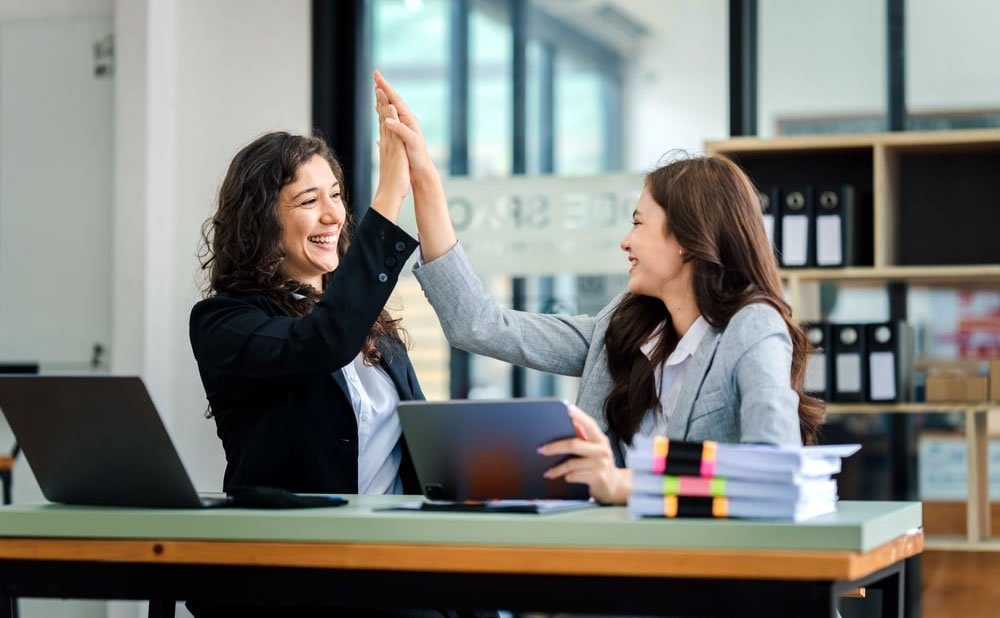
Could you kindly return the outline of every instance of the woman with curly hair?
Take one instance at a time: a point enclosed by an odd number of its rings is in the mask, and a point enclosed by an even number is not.
[[[207,295],[190,312],[190,340],[227,460],[223,489],[239,486],[271,486],[297,492],[386,494],[419,491],[395,410],[398,401],[424,398],[396,324],[384,307],[404,263],[418,243],[395,224],[409,184],[405,153],[398,137],[380,136],[380,179],[370,210],[358,223],[347,212],[342,167],[322,139],[276,132],[261,136],[242,149],[231,162],[219,193],[217,210],[205,225],[202,267],[208,271]]]

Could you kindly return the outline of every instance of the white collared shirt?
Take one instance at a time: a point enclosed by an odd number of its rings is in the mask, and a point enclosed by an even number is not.
[[[341,369],[347,384],[358,427],[358,494],[402,494],[402,483],[398,473],[402,454],[399,444],[401,428],[396,409],[400,399],[395,385],[382,367],[365,365],[363,354],[359,354],[351,363]]]
[[[348,387],[350,397],[358,428],[358,494],[403,494],[402,482],[398,474],[402,453],[398,443],[402,432],[396,409],[400,400],[394,383],[382,367],[364,365],[363,351],[349,364],[341,369]],[[292,292],[294,299],[300,300],[306,297]]]
[[[645,415],[638,429],[638,433],[645,436],[666,435],[667,423],[675,408],[692,358],[705,335],[711,327],[705,319],[699,315],[678,343],[674,350],[654,373],[656,390],[659,396],[661,410],[651,409]],[[648,357],[652,354],[659,342],[662,335],[662,326],[641,346],[641,351]]]

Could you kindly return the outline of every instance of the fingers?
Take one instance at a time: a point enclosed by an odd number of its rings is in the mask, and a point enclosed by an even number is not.
[[[408,146],[418,147],[420,144],[420,137],[415,131],[399,120],[397,114],[397,118],[386,118],[384,124],[389,133],[398,137]]]
[[[402,101],[401,97],[398,94],[392,87],[377,68],[374,72],[374,77],[377,88],[383,90],[391,102],[397,104]],[[405,102],[402,106],[405,107]]]
[[[598,456],[606,453],[611,454],[610,448],[605,445],[575,438],[558,440],[545,444],[537,449],[538,453],[546,456],[561,455],[592,456]]]
[[[578,426],[583,432],[585,439],[589,441],[608,443],[607,437],[595,420],[588,414],[575,405],[570,405],[568,408],[570,417],[575,426]]]
[[[376,88],[375,93],[375,101],[374,108],[380,122],[384,119],[387,105],[387,99],[385,96],[384,92]]]
[[[377,90],[381,90],[385,95],[389,103],[396,105],[398,109],[401,122],[408,125],[411,129],[418,130],[416,118],[409,109],[402,97],[397,93],[383,76],[380,71],[376,70],[374,76]]]
[[[589,471],[593,472],[603,468],[602,464],[591,458],[572,458],[550,468],[543,473],[543,476],[548,479],[558,478],[568,474]]]

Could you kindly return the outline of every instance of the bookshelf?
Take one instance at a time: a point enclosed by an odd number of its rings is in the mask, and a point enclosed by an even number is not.
[[[797,318],[809,320],[818,317],[817,301],[820,284],[883,285],[896,282],[926,286],[1000,289],[1000,244],[988,240],[1000,217],[1000,129],[764,138],[742,137],[706,142],[706,152],[726,155],[745,169],[758,187],[810,184],[853,184],[870,209],[872,242],[870,263],[842,268],[782,269],[788,299]],[[891,413],[895,414],[958,413],[964,415],[968,462],[969,494],[966,506],[965,536],[927,536],[928,550],[971,552],[1000,552],[1000,539],[991,539],[990,521],[991,507],[988,494],[987,419],[990,412],[1000,411],[1000,402],[968,403],[828,404],[830,415]]]
[[[994,227],[1000,200],[1000,150],[1000,129],[821,136],[798,136],[763,139],[746,137],[706,142],[706,152],[725,154],[743,167],[759,187],[775,184],[852,184],[871,201],[874,258],[869,266],[843,270],[845,277],[837,277],[837,269],[785,270],[785,276],[807,280],[853,278],[873,281],[916,278],[934,283],[962,282],[968,279],[997,281],[1000,270],[1000,243],[967,242]],[[922,267],[907,272],[907,267]]]
[[[991,540],[991,513],[989,495],[988,450],[988,415],[992,412],[1000,411],[1000,402],[967,403],[963,402],[934,402],[929,403],[871,404],[843,404],[831,403],[827,405],[827,415],[892,413],[897,414],[957,413],[964,414],[965,439],[967,451],[969,492],[966,504],[966,535],[962,537],[953,536],[945,537],[928,536],[926,545],[930,550],[938,547],[950,549],[960,544],[962,550],[968,551],[980,548],[991,551],[1000,551],[1000,540]]]

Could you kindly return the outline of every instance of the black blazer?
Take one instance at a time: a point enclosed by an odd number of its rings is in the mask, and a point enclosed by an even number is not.
[[[333,493],[357,493],[358,444],[356,419],[341,368],[354,360],[394,287],[404,263],[418,244],[412,237],[371,209],[355,229],[351,244],[311,314],[295,318],[263,296],[219,294],[195,304],[190,317],[190,340],[227,460],[223,489],[241,485],[266,485],[298,492]],[[396,340],[379,342],[383,367],[395,385],[401,401],[424,398],[404,346]],[[405,493],[421,493],[405,443],[400,471]]]

